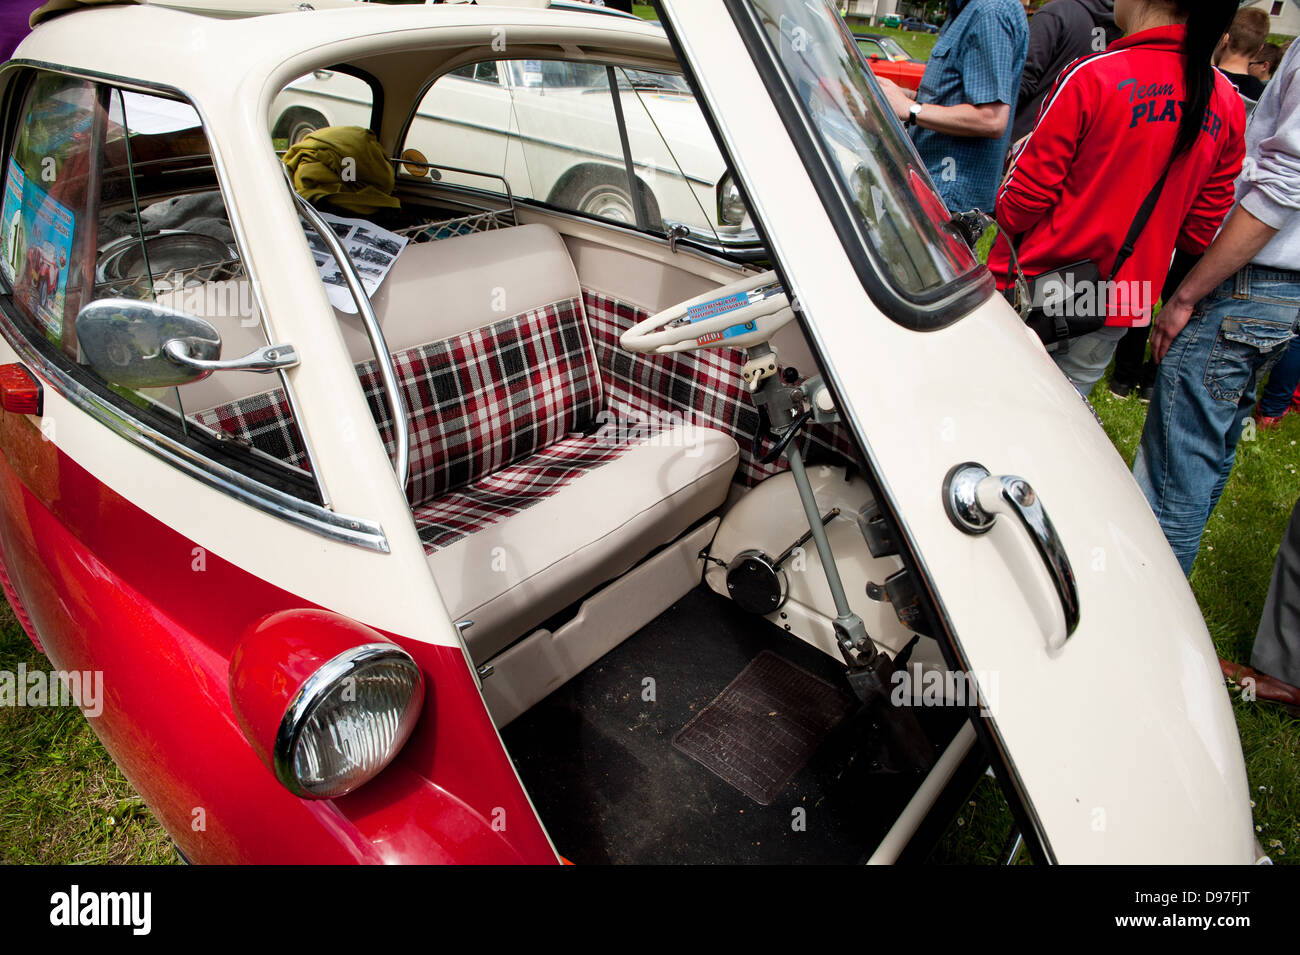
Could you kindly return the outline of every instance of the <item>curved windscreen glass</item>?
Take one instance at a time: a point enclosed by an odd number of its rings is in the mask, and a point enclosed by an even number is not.
[[[899,125],[889,113],[883,97],[843,20],[826,0],[751,0],[764,32],[829,165],[875,260],[884,265],[885,276],[900,291],[910,297],[945,286],[979,267],[968,245],[943,226],[950,217]]]

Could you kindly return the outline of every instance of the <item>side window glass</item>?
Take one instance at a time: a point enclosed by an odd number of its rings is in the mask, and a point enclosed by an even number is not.
[[[199,381],[168,388],[135,387],[125,372],[118,381],[118,351],[93,366],[77,338],[77,315],[84,305],[102,298],[125,298],[156,303],[203,319],[221,338],[220,358],[236,358],[268,343],[220,190],[208,141],[197,112],[187,102],[106,87],[49,73],[37,73],[30,86],[23,122],[6,165],[0,262],[22,330],[59,351],[86,385],[140,421],[256,479],[313,499],[316,495],[303,443],[279,376],[218,371]],[[138,356],[125,345],[119,367],[128,368]]]
[[[283,150],[297,143],[310,133],[328,126],[355,126],[371,128],[373,117],[374,94],[369,84],[356,76],[333,70],[318,70],[294,80],[277,95],[271,106],[271,135],[276,149]]]
[[[424,95],[403,146],[426,156],[434,163],[504,177],[516,198],[533,199],[568,210],[658,233],[683,224],[693,237],[712,242],[757,238],[693,94],[681,75],[614,67],[618,103],[610,89],[610,71],[604,64],[553,60],[504,60],[478,64],[474,76],[480,80],[489,66],[495,83],[465,82],[464,68],[439,78]],[[440,175],[438,181],[504,193],[501,183],[451,172]],[[630,157],[635,181],[629,182],[627,164]],[[729,199],[720,207],[720,194]]]
[[[450,169],[439,169],[435,174],[438,182],[505,195],[506,165],[517,166],[521,163],[510,94],[500,82],[497,63],[489,61],[464,66],[439,78],[422,97],[405,139],[401,154],[427,157],[429,161]],[[399,168],[399,175],[417,179],[428,178],[432,173],[424,167],[407,166]],[[525,197],[531,194],[527,182],[511,177],[508,184],[515,197]],[[452,170],[471,170],[484,175],[476,175]]]
[[[197,113],[188,103],[127,91],[109,92],[109,118],[99,213],[100,228],[94,297],[139,297],[204,319],[220,334],[222,359],[238,358],[268,343],[219,186],[208,142]],[[266,464],[276,463],[305,474],[309,467],[305,447],[279,377],[221,370],[202,380],[173,388],[136,390],[133,402],[149,402],[173,412],[186,435],[203,434],[236,453]]]
[[[680,75],[619,68],[614,70],[630,155],[645,206],[641,211],[653,231],[664,231],[683,226],[694,239],[715,244],[738,240],[757,242],[757,236],[741,203],[737,200],[719,205],[719,196],[729,192],[727,167],[691,91]]]

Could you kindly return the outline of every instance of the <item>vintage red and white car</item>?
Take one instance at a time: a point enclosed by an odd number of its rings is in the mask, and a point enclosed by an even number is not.
[[[98,5],[40,23],[0,72],[5,187],[0,245],[0,547],[5,595],[57,672],[103,675],[96,734],[188,858],[198,862],[894,861],[922,851],[987,766],[1002,784],[1027,848],[1043,862],[1257,862],[1241,745],[1210,639],[1193,597],[1142,496],[1092,413],[998,294],[883,101],[852,36],[826,0],[661,0],[661,26],[556,9],[539,1],[302,11],[224,20],[143,5]],[[407,153],[420,106],[447,78],[520,64],[607,71],[572,124],[548,130],[578,156],[609,148],[586,138],[615,128],[624,196],[640,196],[629,222],[572,207],[528,181],[531,138],[516,128],[489,169],[450,169],[455,133]],[[681,172],[662,163],[666,143],[631,138],[632,70],[685,85],[757,231],[747,247],[651,219],[636,181],[653,157],[658,183]],[[291,187],[272,106],[288,84],[318,71],[352,76],[370,92],[366,125],[382,161],[313,205]],[[61,271],[37,281],[21,266],[34,246]]]

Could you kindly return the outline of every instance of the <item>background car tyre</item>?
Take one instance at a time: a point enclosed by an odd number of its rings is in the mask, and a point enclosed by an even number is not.
[[[274,137],[287,139],[287,146],[295,145],[312,132],[330,125],[328,120],[321,114],[311,110],[294,108],[285,112],[278,121],[275,128]]]
[[[624,177],[617,171],[605,169],[585,169],[564,178],[556,190],[551,202],[565,208],[632,226],[636,226],[636,212]],[[657,201],[645,183],[638,179],[637,185],[645,204],[648,228],[662,232],[663,225]]]

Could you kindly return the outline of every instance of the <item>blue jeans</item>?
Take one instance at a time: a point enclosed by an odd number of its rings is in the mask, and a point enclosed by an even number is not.
[[[1255,401],[1256,385],[1285,351],[1300,319],[1300,273],[1248,266],[1200,302],[1158,368],[1155,388],[1133,471],[1185,573],[1190,573],[1205,526],[1227,481],[1244,424]]]
[[[1285,413],[1300,382],[1300,338],[1295,338],[1290,344],[1280,360],[1276,363],[1264,389],[1261,393],[1257,410],[1259,415],[1267,417],[1280,417]]]

